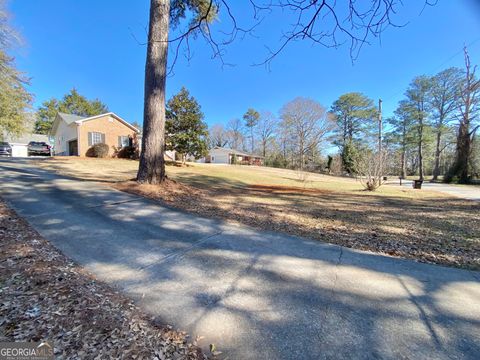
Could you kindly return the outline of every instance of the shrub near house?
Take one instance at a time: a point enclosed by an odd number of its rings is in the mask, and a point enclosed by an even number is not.
[[[112,156],[119,152],[122,148],[128,147],[132,145],[132,141],[139,133],[138,129],[112,112],[90,117],[84,117],[68,114],[58,113],[55,119],[52,127],[51,134],[55,140],[55,155],[71,155],[88,156],[92,154],[92,150],[90,150],[94,145],[102,143],[108,145],[108,152],[107,156]]]

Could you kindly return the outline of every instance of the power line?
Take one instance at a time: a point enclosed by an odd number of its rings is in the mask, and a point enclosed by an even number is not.
[[[436,68],[436,70],[438,70],[457,56],[462,53],[463,53],[464,47],[462,47],[462,49],[457,52],[449,58]],[[467,45],[465,46],[468,48],[472,47],[473,45],[479,41],[480,41],[480,37],[471,42]]]
[[[440,69],[449,62],[463,52],[464,48],[463,46],[459,51],[456,52],[446,60],[436,67],[434,71],[438,71]],[[388,102],[402,93],[403,93],[403,90],[396,93],[384,100]],[[477,38],[469,43],[466,47],[469,48],[471,47],[479,41],[480,41],[480,37]]]

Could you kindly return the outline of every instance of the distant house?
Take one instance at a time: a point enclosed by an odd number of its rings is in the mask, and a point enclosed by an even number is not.
[[[165,150],[164,155],[164,159],[167,161],[175,161],[176,159],[176,151],[174,150]]]
[[[263,165],[264,157],[258,155],[250,154],[237,150],[217,146],[209,150],[209,152],[207,156],[199,160],[199,162],[221,164],[233,164],[252,165],[256,165],[260,166]]]
[[[49,145],[51,145],[49,139],[48,135],[37,134],[26,132],[21,135],[17,136],[10,135],[6,133],[2,141],[8,142],[12,149],[12,157],[28,157],[28,144],[33,141],[36,142],[44,142]]]
[[[131,145],[133,137],[139,134],[139,130],[135,127],[114,113],[111,112],[103,114],[89,117],[84,117],[68,114],[58,113],[53,123],[50,134],[54,139],[54,149],[55,155],[61,155],[70,156],[75,155],[86,156],[89,149],[94,145],[98,143],[104,143],[109,145],[111,155],[113,155],[114,150]]]

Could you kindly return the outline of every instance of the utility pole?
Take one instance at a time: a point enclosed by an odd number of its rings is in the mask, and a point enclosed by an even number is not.
[[[381,153],[382,149],[382,127],[383,129],[382,120],[382,101],[383,100],[379,99],[378,104],[378,150],[379,154]]]
[[[378,158],[379,174],[379,178],[378,180],[380,185],[382,183],[383,173],[383,164],[382,143],[382,126],[383,128],[382,119],[382,101],[383,100],[379,99],[378,104]]]

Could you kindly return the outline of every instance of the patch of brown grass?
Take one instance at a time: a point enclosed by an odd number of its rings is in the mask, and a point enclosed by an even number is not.
[[[125,181],[134,178],[139,164],[133,160],[104,159],[59,158],[40,162],[40,166],[75,178],[112,183],[118,189],[161,201],[178,208],[205,216],[232,220],[262,229],[286,232],[353,248],[367,250],[439,264],[480,269],[480,204],[456,198],[434,191],[410,189],[393,184],[383,186],[376,192],[363,191],[361,185],[353,179],[310,173],[304,182],[297,172],[291,170],[242,166],[219,166],[208,164],[189,164],[185,166],[167,166],[167,174],[171,180],[161,186],[140,185],[133,181]]]
[[[361,193],[355,194],[318,189],[306,189],[297,187],[273,185],[255,185],[243,188],[231,187],[201,189],[172,181],[168,181],[163,185],[141,185],[135,182],[118,183],[113,186],[117,189],[155,199],[181,209],[196,213],[202,216],[220,218],[245,224],[261,229],[284,232],[315,239],[352,248],[376,252],[433,263],[475,269],[480,269],[480,204],[456,198],[444,197],[440,199],[425,197],[417,199]]]
[[[250,185],[246,188],[249,190],[257,190],[261,192],[278,193],[294,193],[301,194],[305,193],[316,194],[324,194],[335,193],[331,190],[301,187],[284,186],[278,185],[254,185]]]

